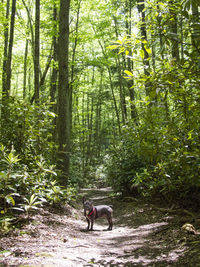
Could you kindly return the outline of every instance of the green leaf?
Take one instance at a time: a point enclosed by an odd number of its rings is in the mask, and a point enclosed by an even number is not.
[[[120,40],[118,40],[114,42],[117,43],[121,44],[124,43]]]
[[[150,48],[145,47],[147,53],[149,54],[153,53],[152,52]]]
[[[49,110],[48,115],[54,118],[56,117],[56,114],[52,112],[50,112]]]
[[[15,201],[11,195],[7,195],[6,198],[7,203],[12,204],[14,207],[15,205]]]
[[[113,50],[119,47],[119,45],[111,45],[105,48]]]
[[[119,54],[123,53],[125,50],[124,46],[123,48],[122,46],[118,53]]]
[[[37,199],[38,198],[34,195],[36,194],[32,194],[30,198],[29,205],[32,205]]]
[[[144,50],[141,49],[140,51],[140,55],[143,60],[144,58]]]
[[[133,76],[132,77],[134,76],[133,73],[127,70],[123,71],[129,76]]]

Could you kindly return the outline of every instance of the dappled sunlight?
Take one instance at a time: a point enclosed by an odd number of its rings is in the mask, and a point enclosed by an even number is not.
[[[107,230],[107,221],[104,217],[94,221],[94,231],[86,231],[87,223],[83,214],[82,203],[79,203],[79,210],[71,210],[70,216],[68,211],[53,213],[44,211],[39,214],[32,216],[32,223],[24,226],[23,229],[10,239],[6,238],[2,238],[2,248],[6,251],[9,258],[5,256],[3,263],[18,264],[39,266],[41,263],[45,266],[58,266],[63,267],[88,266],[150,266],[148,267],[157,266],[182,266],[178,264],[184,256],[185,247],[176,241],[172,231],[172,237],[169,242],[166,238],[166,231],[171,228],[170,221],[166,221],[166,215],[159,212],[151,208],[147,204],[140,202],[124,202],[109,196],[112,191],[105,189],[101,190],[93,189],[92,190],[86,189],[82,193],[94,200],[95,204],[112,204],[114,210],[112,231]]]
[[[165,262],[176,261],[183,254],[183,249],[177,249],[170,251],[166,254],[162,252],[162,244],[158,243],[151,243],[148,237],[153,231],[167,225],[166,221],[161,223],[155,223],[151,224],[143,225],[132,230],[130,227],[118,227],[113,230],[112,233],[101,232],[98,236],[98,247],[103,250],[103,254],[99,255],[95,257],[91,258],[91,267],[99,264],[102,266],[116,266],[127,266],[132,263],[130,266],[134,266],[133,264],[141,264],[141,266],[152,264],[158,262]]]

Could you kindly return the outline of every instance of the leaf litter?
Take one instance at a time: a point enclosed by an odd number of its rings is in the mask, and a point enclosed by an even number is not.
[[[110,189],[87,189],[80,192],[89,197],[96,204],[112,204],[114,209],[113,220],[114,226],[112,231],[107,231],[107,221],[103,219],[96,220],[94,224],[94,231],[86,231],[87,224],[83,214],[81,199],[75,209],[68,205],[53,209],[42,209],[36,214],[29,215],[29,221],[19,229],[17,229],[0,238],[0,266],[53,266],[68,267],[83,266],[87,267],[92,266],[153,266],[159,267],[172,266],[199,266],[200,258],[200,235],[192,235],[182,231],[181,226],[191,218],[174,213],[171,214],[168,209],[156,208],[150,204],[138,199],[129,199],[121,200],[114,197],[109,197],[112,195]]]

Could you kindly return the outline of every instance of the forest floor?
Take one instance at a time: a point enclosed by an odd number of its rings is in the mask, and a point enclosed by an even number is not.
[[[112,231],[107,231],[107,221],[104,219],[98,219],[94,224],[94,231],[86,231],[87,222],[83,216],[83,210],[81,200],[74,209],[69,206],[52,210],[41,209],[39,213],[31,215],[28,222],[18,229],[0,238],[0,266],[56,266],[60,267],[81,266],[147,266],[154,267],[175,266],[179,267],[184,266],[200,266],[200,234],[192,235],[182,231],[181,226],[187,222],[191,222],[191,218],[190,213],[170,208],[150,204],[138,199],[130,199],[120,200],[111,196],[111,191],[107,188],[102,189],[90,189],[81,191],[94,201],[95,204],[112,204],[114,209],[113,220],[114,226]],[[196,219],[194,225],[198,228],[200,222]],[[193,218],[199,214],[192,214]]]

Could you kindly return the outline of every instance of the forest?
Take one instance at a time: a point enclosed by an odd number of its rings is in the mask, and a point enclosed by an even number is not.
[[[200,6],[199,0],[67,0],[1,0],[0,5],[0,124],[0,224],[5,227],[17,213],[28,213],[46,203],[53,204],[74,199],[81,188],[108,185],[112,187],[116,195],[139,197],[162,201],[169,204],[178,203],[183,207],[191,207],[198,208],[200,204]]]

